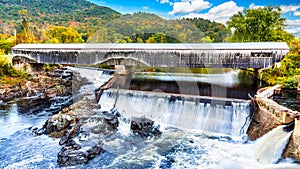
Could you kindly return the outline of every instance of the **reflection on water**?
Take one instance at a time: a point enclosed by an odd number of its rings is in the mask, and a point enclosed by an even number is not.
[[[59,111],[64,107],[68,106],[71,102],[70,98],[66,97],[58,97],[47,101],[43,99],[33,98],[25,98],[13,101],[4,106],[0,106],[0,126],[1,130],[0,134],[0,138],[7,138],[11,135],[17,131],[38,125],[39,121],[45,120],[50,116]]]
[[[188,94],[206,96],[221,97],[232,98],[245,99],[249,100],[248,94],[255,95],[257,90],[260,86],[259,82],[253,79],[253,74],[241,74],[248,77],[242,77],[238,71],[233,70],[225,73],[213,74],[202,74],[180,73],[171,73],[157,72],[153,73],[145,72],[135,73],[131,76],[122,77],[115,83],[113,87],[115,88],[119,87],[125,89],[137,90],[144,91],[157,91],[169,93]]]

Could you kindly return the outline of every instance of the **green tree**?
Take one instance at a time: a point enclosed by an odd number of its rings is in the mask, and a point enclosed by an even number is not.
[[[289,44],[291,49],[288,55],[286,55],[284,59],[281,61],[280,66],[276,66],[275,68],[270,68],[263,71],[262,78],[268,83],[272,85],[277,84],[282,84],[284,88],[296,88],[297,86],[297,78],[299,78],[300,72],[300,39],[298,38],[299,39],[295,39]]]
[[[7,54],[11,52],[11,47],[14,46],[15,42],[15,37],[10,35],[4,34],[0,34],[0,51],[2,51],[6,54]]]
[[[166,35],[162,33],[158,33],[154,34],[146,40],[146,43],[166,43],[167,41]]]
[[[276,41],[291,41],[294,36],[284,31],[285,18],[282,18],[280,11],[281,11],[280,7],[268,6],[263,8],[251,9],[246,9],[241,12],[239,12],[231,17],[227,24],[229,28],[233,28],[234,30],[233,36],[231,37],[229,41],[238,42],[253,42]]]

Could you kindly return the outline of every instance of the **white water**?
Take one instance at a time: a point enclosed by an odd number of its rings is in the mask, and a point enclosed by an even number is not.
[[[217,104],[204,103],[196,99],[189,99],[188,97],[184,100],[172,97],[166,94],[146,92],[119,90],[118,98],[116,108],[126,117],[146,117],[163,124],[169,125],[184,129],[193,130],[202,130],[217,133],[225,134],[233,136],[239,136],[244,135],[249,125],[246,121],[247,116],[249,116],[249,102],[236,102],[232,101],[230,105],[226,105],[225,101]],[[109,110],[113,107],[114,101],[118,95],[116,90],[104,91],[99,103],[103,110]],[[241,130],[244,125],[246,126]]]
[[[288,142],[292,132],[293,131],[287,132],[283,130],[284,126],[283,125],[276,128],[275,128],[257,140],[255,144],[256,146],[256,150],[255,155],[258,160],[263,163],[276,163],[280,159],[284,149],[286,146]]]

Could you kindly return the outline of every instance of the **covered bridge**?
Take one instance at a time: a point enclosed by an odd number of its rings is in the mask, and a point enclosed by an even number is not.
[[[111,65],[118,65],[135,66],[144,65],[156,67],[215,67],[238,68],[253,68],[257,69],[269,67],[283,59],[284,55],[289,52],[289,48],[285,42],[252,42],[250,43],[187,43],[183,44],[167,43],[158,44],[140,43],[117,44],[113,43],[85,44],[19,44],[12,48],[12,54],[14,59],[18,59],[21,61],[34,63],[67,64],[85,64],[92,65],[100,63],[105,63]]]

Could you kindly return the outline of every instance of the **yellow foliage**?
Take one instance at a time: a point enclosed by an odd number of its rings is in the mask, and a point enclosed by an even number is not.
[[[82,38],[81,34],[78,33],[74,28],[61,26],[54,26],[53,28],[52,26],[46,34],[47,39],[46,43],[82,43],[84,42]]]

